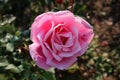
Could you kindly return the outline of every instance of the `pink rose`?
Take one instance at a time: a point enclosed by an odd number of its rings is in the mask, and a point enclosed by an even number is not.
[[[57,12],[50,12],[44,13],[36,17],[36,18],[33,23],[31,27],[31,39],[33,43],[29,46],[29,48],[30,54],[32,58],[39,67],[44,69],[48,69],[52,67],[54,67],[58,69],[65,69],[69,67],[76,62],[78,56],[80,56],[84,54],[88,47],[94,35],[92,26],[90,24],[80,17],[76,17],[69,11],[61,11]]]

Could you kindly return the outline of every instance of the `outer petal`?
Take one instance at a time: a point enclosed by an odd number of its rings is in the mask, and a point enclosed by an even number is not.
[[[78,35],[79,39],[81,38],[82,41],[83,39],[83,41],[88,43],[88,45],[91,41],[94,35],[92,26],[86,21],[83,19],[79,17],[76,17],[76,21],[75,26],[77,27],[79,34],[78,32],[79,37]]]
[[[87,51],[88,46],[90,43],[94,35],[92,26],[87,22],[81,18],[80,17],[76,17],[76,22],[75,26],[77,27],[78,31],[78,40],[81,47],[80,53],[79,51],[77,55],[76,53],[76,56],[80,56],[85,53],[86,49]]]
[[[43,37],[47,31],[52,27],[52,23],[51,22],[53,19],[53,13],[51,12],[47,13],[45,13],[41,15],[40,15],[37,17],[36,18],[31,27],[31,39],[34,43],[35,42],[39,43],[39,41],[37,37],[38,33],[42,33]]]
[[[46,61],[43,57],[39,56],[37,56],[37,58],[36,65],[43,69],[48,69],[52,67],[44,62],[46,62]]]
[[[44,55],[43,54],[41,46],[38,44],[34,43],[30,45],[29,48],[30,54],[32,58],[39,67],[44,69],[48,69],[52,66],[46,64],[46,59]]]
[[[80,42],[79,45],[80,43],[81,49],[77,54],[75,54],[76,57],[79,56],[83,55],[87,49],[88,48],[88,44],[84,42]]]
[[[78,59],[75,57],[68,57],[70,58],[65,58],[60,61],[60,62],[55,60],[51,61],[52,62],[48,64],[52,66],[53,66],[61,70],[66,69],[72,65],[74,63],[76,63],[74,62]]]
[[[67,11],[60,11],[53,14],[55,14],[55,18],[56,24],[58,24],[62,23],[66,26],[71,26],[74,22],[75,18],[74,20],[74,16],[72,12],[65,10]]]

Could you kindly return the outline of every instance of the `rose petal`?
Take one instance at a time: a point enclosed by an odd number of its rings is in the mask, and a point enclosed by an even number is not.
[[[37,36],[40,42],[44,56],[46,57],[46,63],[50,63],[48,62],[51,61],[53,57],[49,50],[46,48],[42,41],[41,35],[39,33],[38,36]]]
[[[77,40],[78,38],[78,31],[77,26],[79,25],[76,25],[76,22],[70,26],[66,26],[66,28],[68,28],[71,33],[72,31],[72,36],[74,36]]]
[[[30,45],[29,46],[30,54],[32,58],[39,67],[44,69],[48,69],[52,66],[46,64],[46,60],[44,54],[43,56],[43,52],[41,46],[38,44],[34,43]]]
[[[53,60],[48,64],[55,67],[61,70],[66,69],[74,63],[76,63],[74,62],[78,59],[74,57],[68,57],[70,58],[65,58],[60,61],[61,62],[54,60]]]
[[[79,34],[78,32],[79,38],[81,38],[82,39],[89,44],[91,41],[94,35],[93,30],[90,24],[81,18],[80,17],[76,17],[76,22],[75,26],[77,26],[78,30]]]
[[[61,58],[58,54],[57,56],[57,53],[56,53],[50,49],[49,45],[46,43],[45,44],[46,46],[50,52],[53,56],[53,58],[54,58],[59,61],[62,60],[62,56]]]
[[[59,52],[59,54],[58,55],[62,57],[70,57],[74,55],[80,51],[81,49],[81,47],[78,41],[76,40],[75,44],[72,46],[71,51]]]
[[[85,24],[85,27],[92,29],[94,28],[87,22],[87,21],[80,17],[74,17],[79,20],[81,24],[82,23],[84,26]]]
[[[88,44],[84,42],[82,42],[80,43],[81,49],[77,54],[74,55],[76,56],[80,56],[84,54],[88,47]]]
[[[90,43],[94,35],[93,30],[90,24],[83,19],[79,17],[76,17],[76,22],[74,26],[78,26],[77,27],[79,33],[78,34],[78,40],[81,47],[80,53],[79,51],[76,55],[76,56],[80,56],[84,54],[88,47],[88,46]]]
[[[42,49],[44,53],[43,53],[45,56],[47,60],[47,64],[48,63],[52,60],[51,59],[55,58],[56,60],[60,61],[62,58],[57,55],[56,54],[56,53],[51,50],[50,47],[50,45],[49,47],[47,43],[42,41],[41,34],[40,35],[39,33],[38,38],[40,41]],[[52,30],[52,29],[51,28],[51,30]],[[49,35],[49,34],[48,33],[48,35]]]
[[[46,60],[42,57],[41,56],[37,56],[37,61],[36,62],[37,66],[38,66],[43,69],[47,69],[51,68],[51,66],[47,64],[46,65]]]
[[[64,51],[72,51],[70,50],[72,49],[68,48],[72,46],[74,41],[73,42],[74,38],[73,39],[72,34],[70,32],[68,39],[65,44],[64,46],[61,42],[60,44],[55,42],[51,42],[53,43],[53,47],[57,49],[55,50],[61,51],[61,49]],[[63,33],[62,35],[64,36]],[[59,35],[59,34],[58,33],[58,35]]]
[[[61,47],[69,47],[73,45],[73,40],[74,39],[71,32],[70,32],[66,28],[62,27],[60,28],[61,31],[60,32],[58,31],[58,32],[56,32],[56,34],[54,33],[54,37],[53,37],[55,42],[52,42],[55,43],[55,45],[61,46],[59,48]],[[68,39],[66,41],[64,45],[62,40],[62,37],[64,37]],[[62,31],[63,29],[65,30],[64,32]],[[61,29],[62,28],[62,30]],[[59,32],[59,33],[58,33]],[[58,44],[57,44],[58,43]]]
[[[44,39],[45,42],[51,34],[52,36],[52,34],[54,30],[53,26],[54,28],[54,22],[51,21],[51,25],[52,24],[50,29],[46,32]],[[39,34],[40,34],[40,33],[39,32]]]
[[[52,46],[56,48],[56,50],[61,51],[62,48],[63,47],[55,42],[52,44],[55,46]]]
[[[59,24],[61,23],[67,26],[71,26],[74,22],[74,16],[71,12],[66,10],[67,11],[61,11],[54,13],[55,15],[56,23]]]
[[[69,33],[69,36],[65,44],[66,45],[62,45],[63,49],[65,47],[71,47],[73,44],[75,38],[74,37],[73,35],[72,37],[72,33]],[[65,34],[64,33],[64,35],[65,35]]]
[[[47,31],[52,27],[52,23],[51,22],[53,19],[53,13],[52,12],[50,13],[45,13],[41,15],[38,16],[35,20],[31,27],[31,39],[34,43],[35,42],[39,43],[39,41],[37,37],[38,32],[39,33],[42,33],[43,35],[44,36]]]

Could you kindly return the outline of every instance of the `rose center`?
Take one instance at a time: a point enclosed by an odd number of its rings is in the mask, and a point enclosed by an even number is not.
[[[66,41],[67,43],[68,37],[60,36],[62,37],[60,37],[63,45],[65,45]]]

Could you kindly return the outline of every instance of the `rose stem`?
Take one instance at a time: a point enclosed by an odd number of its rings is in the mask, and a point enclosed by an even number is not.
[[[55,68],[55,76],[56,80],[62,80],[60,76],[61,75],[60,70],[59,70]]]

